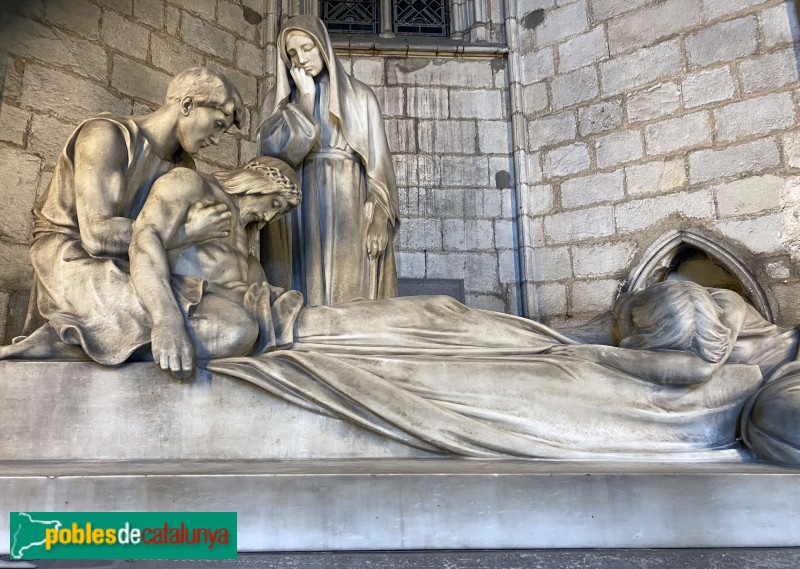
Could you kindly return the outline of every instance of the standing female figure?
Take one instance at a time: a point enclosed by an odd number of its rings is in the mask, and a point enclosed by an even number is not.
[[[269,225],[263,240],[262,258],[269,283],[301,291],[309,305],[332,305],[359,298],[383,299],[398,295],[393,243],[399,212],[395,177],[384,129],[382,114],[375,95],[369,87],[348,75],[335,55],[325,26],[317,17],[305,15],[289,19],[281,30],[278,41],[278,67],[275,86],[266,97],[263,122],[258,129],[259,154],[279,158],[295,167],[300,178],[303,198],[302,204],[284,219]]]

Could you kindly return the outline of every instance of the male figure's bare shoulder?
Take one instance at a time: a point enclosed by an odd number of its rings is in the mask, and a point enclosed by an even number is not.
[[[154,185],[150,195],[171,201],[197,200],[208,194],[209,190],[208,186],[209,182],[208,178],[199,172],[195,170],[183,167],[178,167],[171,170],[159,178]]]
[[[89,119],[81,128],[75,140],[74,147],[74,153],[76,160],[76,167],[80,168],[82,166],[92,167],[101,166],[102,170],[124,168],[128,166],[128,151],[126,139],[118,125],[111,121],[101,118]]]

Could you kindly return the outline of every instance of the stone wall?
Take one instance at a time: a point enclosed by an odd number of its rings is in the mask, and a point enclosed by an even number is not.
[[[513,166],[510,159],[508,95],[504,59],[480,58],[380,57],[353,57],[348,71],[375,89],[386,119],[387,136],[394,160],[400,195],[401,224],[395,241],[399,278],[464,279],[466,305],[474,307],[516,313],[514,287]]]
[[[800,273],[795,268],[800,252],[800,142],[796,16],[792,2],[766,0],[484,0],[487,40],[509,45],[510,53],[407,55],[377,49],[370,55],[341,55],[350,73],[374,87],[383,108],[400,188],[402,220],[396,243],[401,278],[464,279],[468,305],[516,313],[518,302],[532,315],[554,323],[581,321],[607,308],[653,242],[670,230],[698,228],[728,244],[765,287],[779,322],[800,322]],[[142,113],[158,106],[170,75],[192,64],[210,64],[228,73],[241,90],[250,112],[244,131],[226,135],[221,146],[204,150],[198,167],[205,170],[232,166],[255,155],[254,128],[260,119],[257,104],[273,81],[276,31],[282,17],[302,11],[300,0],[53,0],[4,3],[0,45],[5,50],[0,125],[0,339],[7,341],[21,330],[32,276],[27,257],[33,201],[45,189],[61,146],[79,120],[102,111]],[[516,281],[523,285],[523,298],[517,298]],[[522,262],[517,261],[516,246],[523,246]]]
[[[64,141],[79,121],[100,112],[145,113],[159,105],[171,75],[190,65],[207,64],[227,73],[240,89],[250,112],[244,131],[226,135],[218,147],[203,149],[197,166],[204,171],[233,166],[255,155],[254,130],[260,120],[258,103],[274,80],[275,39],[280,19],[303,10],[297,1],[245,0],[241,3],[224,0],[53,0],[49,2],[20,2],[4,9],[0,46],[6,51],[0,120],[0,193],[9,205],[0,209],[0,261],[5,268],[0,274],[0,342],[7,342],[22,329],[32,276],[27,254],[32,222],[31,207],[46,187]],[[348,71],[374,88],[385,113],[388,137],[394,156],[400,191],[402,221],[396,242],[399,274],[408,278],[464,279],[468,305],[515,313],[514,209],[506,67],[503,57],[407,57],[376,55],[351,57],[342,55]],[[483,21],[466,24],[487,29],[486,40],[503,40],[503,1],[485,0]]]
[[[257,107],[260,94],[272,80],[272,70],[265,67],[265,46],[274,42],[275,12],[265,0],[195,0],[177,1],[155,0],[26,0],[15,3],[3,2],[0,46],[5,52],[0,69],[0,78],[4,78],[0,108],[0,295],[0,343],[6,343],[22,329],[32,278],[28,255],[34,201],[46,188],[61,147],[79,121],[104,111],[122,114],[141,114],[160,106],[170,77],[186,67],[201,64],[217,68],[229,76],[238,87],[250,112],[242,132],[227,133],[218,147],[203,150],[197,166],[204,171],[233,166],[255,155],[254,130],[259,117]]]
[[[800,133],[798,129],[798,60],[795,45],[799,37],[794,3],[777,0],[519,0],[519,30],[527,135],[529,189],[522,210],[531,244],[528,254],[529,277],[534,280],[540,316],[553,322],[585,318],[609,308],[620,287],[652,243],[669,230],[699,228],[731,247],[766,289],[779,321],[786,324],[800,322],[799,283],[798,175],[800,171]]]
[[[444,44],[437,46],[435,38],[414,38],[430,46],[428,52],[441,52],[439,58],[412,50],[400,57],[397,46],[409,38],[398,36],[394,45],[376,45],[369,55],[350,55],[350,41],[339,38],[337,51],[349,73],[374,88],[383,110],[399,188],[401,222],[395,243],[399,277],[413,279],[463,279],[467,306],[517,314],[514,183],[506,58],[502,53],[466,54]],[[451,0],[451,31],[474,46],[505,45],[506,0]],[[314,11],[314,0],[283,0],[281,18]],[[352,36],[356,44],[371,38]]]

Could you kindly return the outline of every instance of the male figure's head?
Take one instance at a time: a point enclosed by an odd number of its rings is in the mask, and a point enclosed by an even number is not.
[[[239,208],[239,218],[242,225],[257,222],[262,225],[280,216],[299,204],[301,200],[298,177],[291,167],[278,159],[270,157],[257,157],[238,169],[226,171],[220,171],[213,174],[225,191],[237,201]]]
[[[218,144],[223,134],[234,124],[240,128],[245,115],[244,106],[239,92],[229,79],[215,70],[204,67],[195,67],[184,70],[174,77],[169,84],[166,96],[166,105],[177,105],[179,114],[177,128],[178,141],[183,149],[191,154],[196,154],[201,148],[214,144]]]

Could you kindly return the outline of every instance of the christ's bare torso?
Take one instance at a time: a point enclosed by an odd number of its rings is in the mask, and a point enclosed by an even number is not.
[[[214,199],[217,203],[224,204],[232,212],[229,237],[214,239],[200,243],[172,249],[168,244],[167,251],[171,273],[200,278],[222,286],[230,286],[248,282],[248,262],[249,252],[247,232],[240,222],[235,202],[227,195],[212,177],[203,174],[205,197]]]

